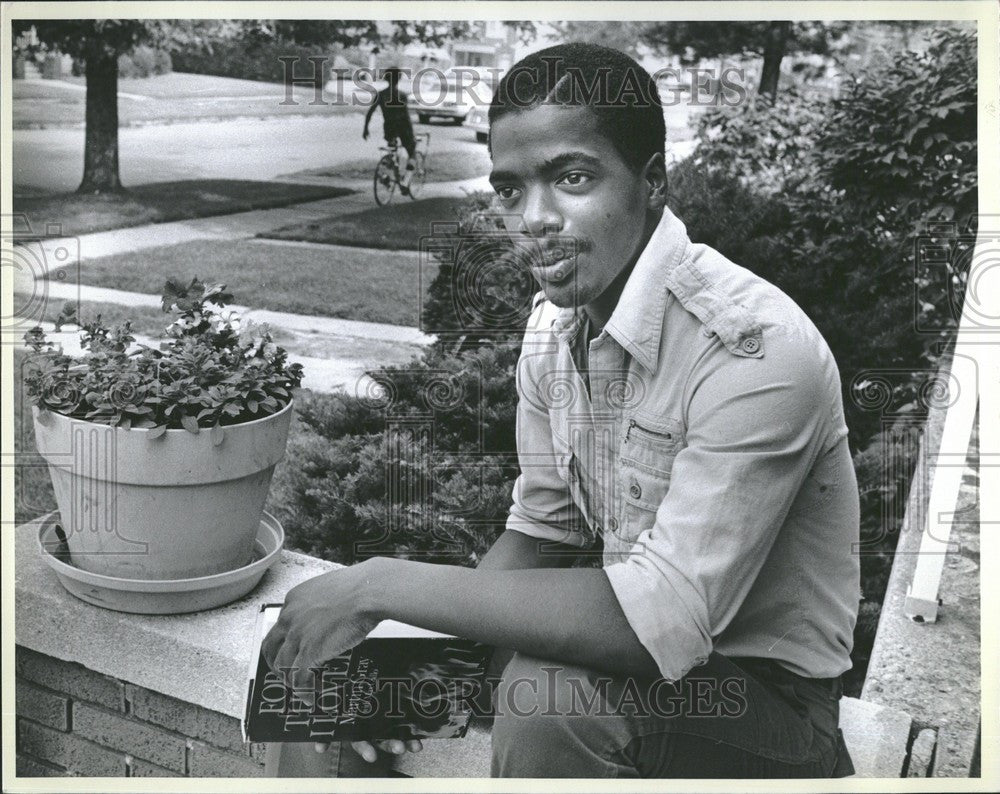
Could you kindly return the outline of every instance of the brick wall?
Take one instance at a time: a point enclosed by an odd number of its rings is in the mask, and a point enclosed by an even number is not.
[[[255,777],[263,775],[264,744],[244,745],[238,719],[95,672],[79,664],[65,662],[18,645],[16,651],[17,774],[25,776],[212,777]]]

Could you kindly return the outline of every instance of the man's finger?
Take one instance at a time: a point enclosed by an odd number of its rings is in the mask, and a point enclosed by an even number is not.
[[[299,645],[297,637],[291,634],[287,634],[282,637],[280,646],[276,652],[271,666],[273,670],[277,671],[283,668],[292,667],[299,652]]]
[[[314,743],[314,748],[315,752],[319,753],[323,753],[327,751],[330,745],[329,743]]]
[[[300,648],[300,652],[293,662],[292,680],[294,693],[310,707],[314,705],[316,694],[316,673],[312,668],[309,653],[304,649]]]
[[[313,688],[313,684],[312,675],[308,669],[309,662],[304,648],[300,646],[299,651],[292,664],[293,669],[292,674],[293,685],[297,693],[301,690],[303,691],[308,690],[311,695]]]
[[[411,752],[418,752],[422,750],[422,742],[419,740],[408,740],[406,743],[406,749]]]
[[[356,752],[366,761],[370,763],[374,763],[378,757],[375,748],[369,742],[363,741],[359,741],[357,742],[351,742],[352,749]]]
[[[402,754],[406,749],[404,743],[400,740],[385,740],[378,743],[381,750],[397,755]]]
[[[285,629],[277,624],[270,629],[263,641],[261,651],[269,666],[274,669],[275,658],[285,639],[286,634]]]

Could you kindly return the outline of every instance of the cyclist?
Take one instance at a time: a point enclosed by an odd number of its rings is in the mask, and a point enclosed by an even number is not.
[[[400,190],[405,195],[409,195],[409,185],[415,165],[414,159],[416,143],[408,108],[408,95],[399,89],[398,84],[403,72],[397,67],[389,67],[383,74],[388,83],[387,87],[378,92],[366,115],[363,134],[363,139],[367,140],[369,135],[369,122],[376,108],[380,108],[383,116],[383,128],[385,140],[391,146],[397,139],[407,153],[405,175],[400,177]]]

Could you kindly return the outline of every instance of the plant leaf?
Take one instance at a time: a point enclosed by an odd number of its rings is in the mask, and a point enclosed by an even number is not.
[[[194,417],[187,415],[183,415],[181,418],[181,423],[185,430],[197,435],[200,431],[197,421]]]
[[[217,424],[212,426],[210,434],[213,446],[219,446],[223,441],[225,436],[225,432],[224,428]]]
[[[167,424],[156,426],[149,430],[147,434],[147,440],[153,440],[162,437],[165,433],[167,429]]]

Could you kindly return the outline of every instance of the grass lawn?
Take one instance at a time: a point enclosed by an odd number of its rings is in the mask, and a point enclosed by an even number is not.
[[[208,179],[154,183],[136,186],[121,194],[92,196],[75,194],[41,195],[14,195],[14,212],[26,214],[31,228],[45,228],[45,224],[58,220],[62,225],[63,234],[72,235],[156,223],[226,214],[256,209],[281,207],[303,202],[346,195],[354,191],[340,187],[243,180]]]
[[[491,168],[491,161],[485,146],[441,149],[434,149],[433,135],[427,165],[427,182],[443,182],[476,178],[488,174]],[[372,180],[375,162],[370,158],[353,160],[327,168],[314,169],[302,172],[304,175],[355,180]]]
[[[421,280],[417,256],[413,253],[288,245],[251,240],[247,241],[195,241],[178,245],[146,249],[138,253],[117,255],[86,261],[81,268],[81,279],[84,284],[157,294],[168,276],[185,282],[196,276],[204,281],[225,283],[234,295],[235,303],[253,308],[410,326],[419,326],[419,289],[426,289],[437,270],[437,264],[427,263]]]
[[[17,457],[14,473],[15,521],[17,525],[34,519],[56,508],[51,482],[46,465],[37,454],[29,403],[23,399],[21,373],[28,352],[22,349],[15,348],[13,352],[14,366],[14,450]]]
[[[339,216],[332,216],[320,222],[310,222],[280,228],[267,233],[266,237],[270,238],[393,250],[419,250],[420,238],[431,233],[433,223],[455,221],[466,202],[467,198],[436,197],[413,201],[404,198],[390,205]]]

